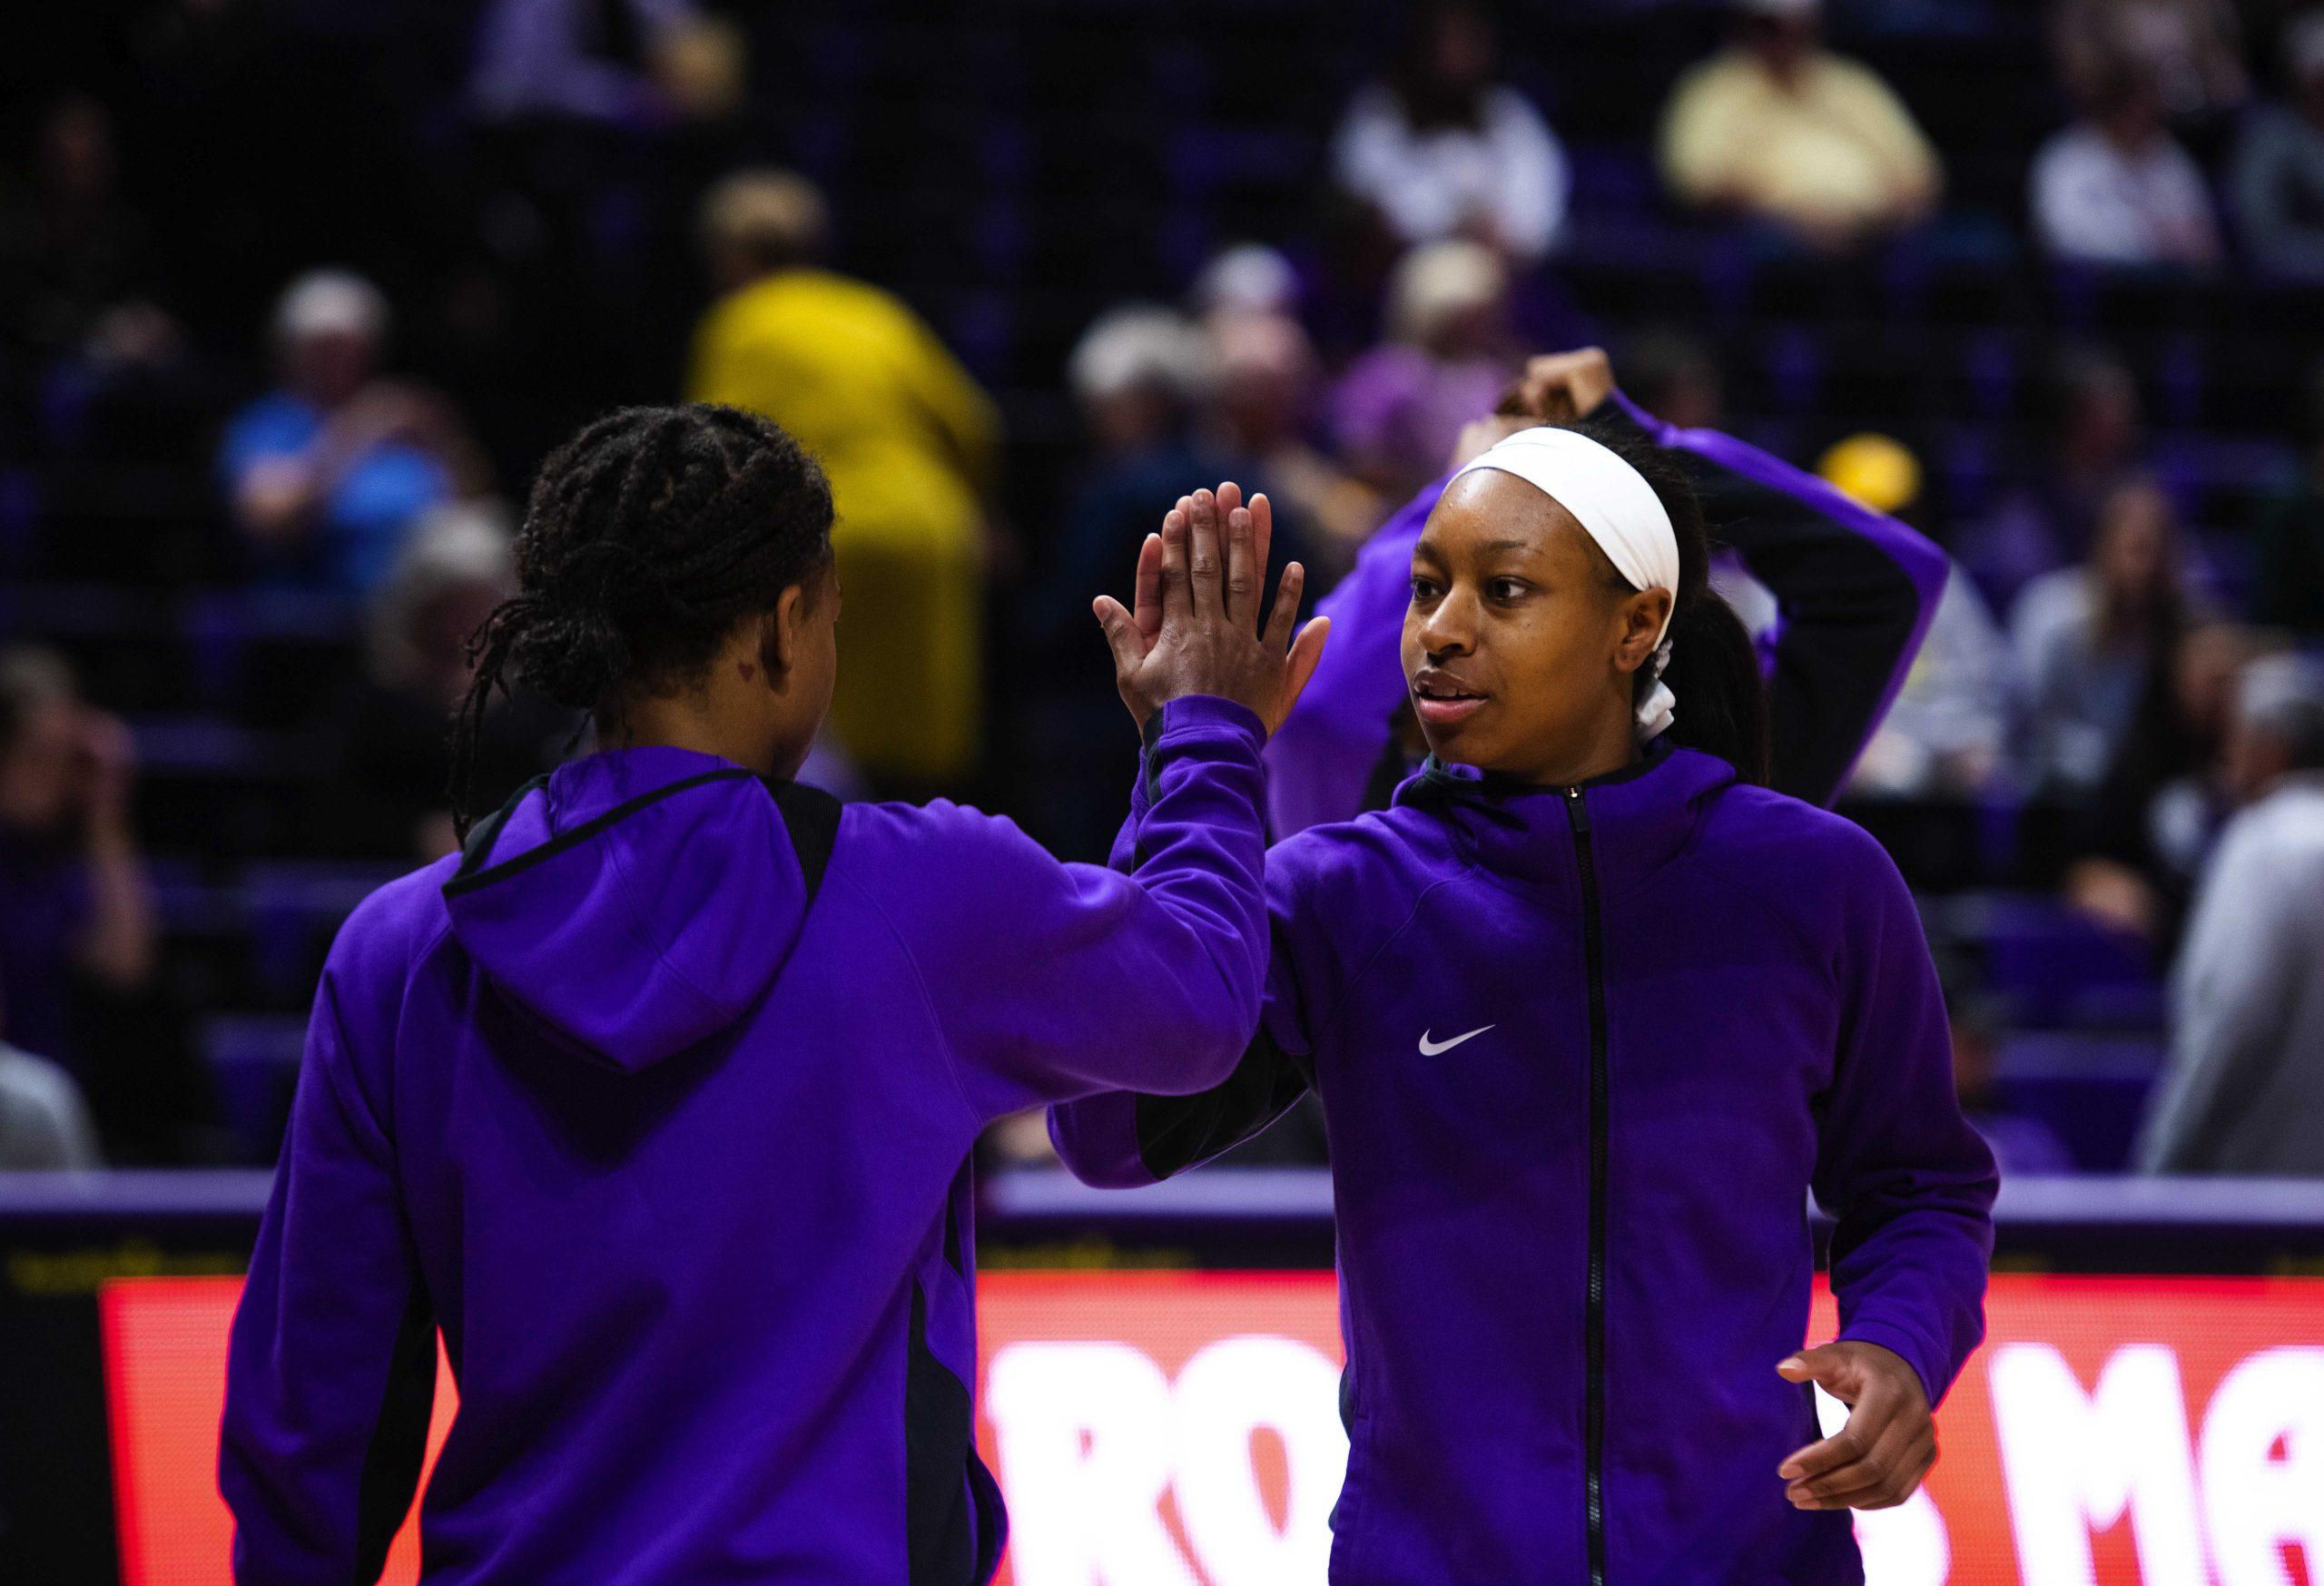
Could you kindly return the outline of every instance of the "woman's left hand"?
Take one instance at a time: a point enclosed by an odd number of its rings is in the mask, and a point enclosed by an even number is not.
[[[1916,1372],[1892,1350],[1859,1340],[1844,1340],[1803,1351],[1783,1361],[1777,1369],[1788,1382],[1816,1383],[1850,1409],[1846,1423],[1834,1435],[1797,1451],[1778,1466],[1777,1474],[1787,1482],[1787,1497],[1799,1510],[1880,1509],[1899,1505],[1913,1494],[1936,1459],[1937,1444],[1931,1410]]]

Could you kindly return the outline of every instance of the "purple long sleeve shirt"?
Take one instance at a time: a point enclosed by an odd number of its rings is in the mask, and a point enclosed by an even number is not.
[[[1857,1583],[1863,1578],[1847,1513],[1795,1511],[1776,1467],[1818,1434],[1811,1394],[1773,1369],[1805,1341],[1813,1269],[1808,1192],[1837,1219],[1830,1266],[1843,1335],[1894,1350],[1937,1403],[1980,1338],[1995,1177],[1989,1151],[1956,1106],[1944,1003],[1912,899],[1886,853],[1857,826],[1798,800],[1745,784],[1717,757],[1661,746],[1630,770],[1576,789],[1516,787],[1432,765],[1400,789],[1390,810],[1304,832],[1270,851],[1266,882],[1275,948],[1260,1036],[1229,1081],[1193,1098],[1111,1093],[1052,1108],[1051,1134],[1069,1167],[1090,1183],[1127,1187],[1167,1177],[1246,1139],[1313,1088],[1331,1138],[1352,1448],[1330,1568],[1336,1586],[1443,1586],[1483,1581]]]
[[[590,755],[524,791],[468,847],[368,899],[340,932],[320,980],[289,1136],[231,1336],[220,1482],[236,1520],[235,1571],[245,1586],[369,1582],[410,1503],[422,1456],[439,1326],[461,1401],[421,1509],[426,1582],[893,1581],[975,1586],[991,1575],[1004,1534],[999,1494],[973,1453],[974,1276],[970,1147],[1000,1115],[1110,1087],[1196,1091],[1230,1073],[1256,1026],[1265,964],[1258,719],[1222,700],[1182,699],[1157,714],[1129,847],[1136,875],[1057,862],[1007,822],[954,805],[848,804],[702,754],[655,747]]]

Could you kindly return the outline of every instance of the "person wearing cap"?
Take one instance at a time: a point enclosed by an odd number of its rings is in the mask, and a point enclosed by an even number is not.
[[[1516,429],[1454,474],[1413,546],[1399,667],[1431,757],[1386,810],[1309,828],[1269,851],[1265,878],[1274,947],[1260,1032],[1230,1079],[1192,1098],[1114,1092],[1051,1108],[1051,1133],[1065,1164],[1089,1184],[1128,1187],[1170,1177],[1253,1136],[1311,1090],[1320,1098],[1332,1148],[1351,1446],[1329,1566],[1335,1586],[1503,1581],[1861,1582],[1849,1512],[1904,1502],[1935,1457],[1933,1411],[1981,1336],[1994,1165],[1956,1103],[1943,997],[1911,896],[1879,844],[1850,822],[1768,789],[1768,718],[1753,639],[1709,584],[1703,510],[1670,454],[1611,416]],[[1805,1208],[1810,1192],[1837,1224],[1830,1253],[1839,1337],[1804,1348],[1815,1264]],[[1809,1383],[1851,1408],[1827,1437]]]
[[[352,271],[332,269],[311,271],[290,283],[277,306],[272,327],[280,384],[238,413],[227,428],[217,463],[232,514],[257,570],[266,579],[363,596],[384,581],[409,529],[432,507],[481,491],[487,469],[458,419],[443,398],[411,382],[379,378],[379,368],[390,325],[387,300],[370,281]]]
[[[2253,662],[2241,681],[2227,756],[2229,780],[2248,803],[2224,829],[2204,876],[2171,986],[2174,1016],[2171,1062],[2156,1093],[2137,1157],[2147,1173],[2324,1177],[2324,663],[2311,656],[2282,655]]]
[[[1437,474],[1464,427],[1491,409],[1512,372],[1502,352],[1511,284],[1506,265],[1492,250],[1472,241],[1449,240],[1415,248],[1398,261],[1388,284],[1388,340],[1354,360],[1331,395],[1329,421],[1337,447],[1359,478],[1390,499],[1403,499]]]
[[[851,614],[841,642],[846,660],[832,720],[841,742],[865,773],[889,790],[934,791],[972,770],[982,734],[983,606],[990,494],[997,483],[1000,427],[996,408],[929,326],[891,293],[823,268],[830,219],[820,192],[791,172],[750,169],[724,179],[703,200],[700,241],[721,294],[694,334],[689,395],[693,400],[733,406],[770,418],[797,437],[824,465],[839,517],[833,540]]]
[[[1933,213],[1942,182],[1936,153],[1896,94],[1868,67],[1824,49],[1819,41],[1820,0],[1736,0],[1738,38],[1730,48],[1689,72],[1673,92],[1661,131],[1661,163],[1672,193],[1690,207],[1766,221],[1821,251],[1838,251],[1916,222]]]
[[[2230,184],[2237,224],[2250,261],[2262,272],[2287,281],[2324,282],[2324,14],[2309,13],[2292,23],[2285,33],[2283,55],[2290,94],[2285,101],[2262,106],[2248,118],[2237,145]]]

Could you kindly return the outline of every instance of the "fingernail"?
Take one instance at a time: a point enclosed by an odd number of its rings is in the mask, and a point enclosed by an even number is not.
[[[1795,1463],[1787,1463],[1778,1468],[1778,1476],[1787,1481],[1795,1480],[1802,1474],[1802,1467]]]
[[[1779,1372],[1788,1367],[1805,1367],[1804,1358],[1797,1354],[1780,1362],[1776,1369]]]

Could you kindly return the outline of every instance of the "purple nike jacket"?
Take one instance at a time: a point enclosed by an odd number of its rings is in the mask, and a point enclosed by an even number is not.
[[[1814,1266],[1808,1194],[1837,1219],[1830,1262],[1842,1333],[1896,1351],[1938,1402],[1981,1336],[1995,1169],[1955,1102],[1945,1007],[1912,898],[1883,849],[1857,826],[1802,801],[1744,784],[1715,756],[1659,746],[1628,771],[1578,788],[1531,788],[1431,765],[1401,787],[1388,811],[1310,829],[1270,850],[1266,880],[1275,949],[1260,1035],[1230,1080],[1192,1098],[1114,1093],[1052,1108],[1051,1134],[1069,1167],[1090,1184],[1128,1187],[1164,1178],[1244,1140],[1314,1089],[1330,1138],[1347,1366],[1342,1400],[1352,1443],[1329,1571],[1337,1586],[1838,1586],[1863,1579],[1848,1513],[1795,1511],[1776,1466],[1818,1434],[1811,1394],[1774,1371],[1805,1340]]]
[[[1829,803],[1905,681],[1947,579],[1946,554],[1907,526],[1857,504],[1824,481],[1727,434],[1665,425],[1616,391],[1593,417],[1634,425],[1642,436],[1673,450],[1701,500],[1715,544],[1727,544],[1778,601],[1778,627],[1761,640],[1770,701],[1772,785],[1816,803]],[[1334,624],[1316,675],[1267,747],[1271,828],[1277,839],[1380,807],[1414,766],[1399,744],[1396,723],[1409,713],[1398,646],[1410,593],[1410,555],[1444,487],[1440,480],[1395,514],[1367,541],[1354,566],[1316,608]]]
[[[1000,1504],[970,1440],[975,1353],[970,1148],[986,1123],[1023,1108],[1125,1085],[1157,1093],[1201,1090],[1230,1075],[1255,1029],[1266,964],[1258,719],[1234,704],[1187,698],[1149,723],[1147,782],[1123,842],[1136,874],[1058,862],[1009,823],[953,805],[848,804],[702,754],[654,747],[586,757],[526,789],[453,859],[383,887],[342,929],[320,981],[291,1123],[232,1335],[219,1480],[236,1519],[235,1571],[243,1586],[369,1583],[410,1504],[428,1422],[439,1326],[461,1401],[421,1508],[423,1579],[433,1586],[771,1582],[972,1586],[990,1576],[1004,1539]]]

